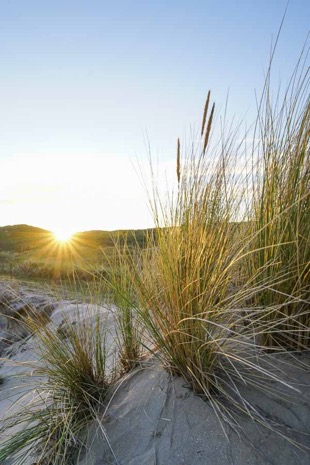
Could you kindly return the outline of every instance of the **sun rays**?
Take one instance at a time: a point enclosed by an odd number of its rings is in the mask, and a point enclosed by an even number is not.
[[[31,256],[34,261],[43,265],[49,269],[53,279],[65,278],[68,276],[72,277],[76,270],[87,267],[90,255],[92,257],[97,251],[98,245],[93,241],[85,237],[83,233],[74,232],[68,229],[56,228],[52,231],[41,230],[36,233],[29,235],[29,242],[27,245],[27,250],[31,250]]]

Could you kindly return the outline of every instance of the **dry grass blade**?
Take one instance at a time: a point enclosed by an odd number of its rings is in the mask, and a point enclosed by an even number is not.
[[[202,121],[201,133],[201,137],[203,136],[205,127],[206,119],[208,111],[209,104],[211,92],[209,89],[207,96],[204,108],[203,116]]]
[[[177,144],[177,166],[176,170],[177,174],[177,179],[179,185],[180,182],[181,173],[180,160],[180,140],[178,137]]]
[[[205,154],[208,144],[211,130],[214,113],[215,107],[215,103],[213,103],[210,115],[208,121],[208,122],[204,139],[203,152]]]

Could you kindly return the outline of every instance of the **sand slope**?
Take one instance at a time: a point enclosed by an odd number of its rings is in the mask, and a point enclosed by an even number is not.
[[[88,449],[78,463],[82,465],[106,465],[110,464],[129,465],[259,465],[267,464],[278,465],[308,465],[310,461],[309,452],[298,450],[278,434],[270,431],[247,418],[239,420],[244,432],[240,437],[230,429],[226,427],[227,439],[214,412],[210,405],[194,394],[184,383],[183,378],[170,376],[157,362],[152,367],[139,370],[126,381],[124,381],[114,397],[108,410],[102,414],[102,427],[95,422],[91,425],[88,431],[89,436]],[[302,380],[301,393],[291,399],[292,403],[266,396],[254,391],[244,392],[244,395],[251,399],[264,415],[275,421],[280,420],[287,425],[282,431],[310,447],[310,440],[307,436],[294,433],[293,427],[310,433],[310,373],[299,369],[290,368],[290,374]],[[103,437],[106,433],[111,448]]]

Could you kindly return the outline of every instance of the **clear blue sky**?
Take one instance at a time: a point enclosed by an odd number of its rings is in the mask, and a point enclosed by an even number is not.
[[[145,135],[147,131],[153,154],[159,153],[164,161],[174,160],[177,137],[184,135],[191,125],[198,125],[207,91],[211,88],[218,107],[223,107],[229,89],[230,114],[252,121],[255,107],[254,89],[260,92],[268,64],[271,46],[275,39],[286,5],[286,0],[205,0],[106,1],[102,0],[0,0],[0,11],[0,225],[26,223],[53,229],[63,227],[74,230],[143,227],[150,225],[142,189],[131,164],[137,156],[141,159],[146,156]],[[309,31],[310,2],[305,0],[290,0],[273,67],[275,81],[288,79]]]

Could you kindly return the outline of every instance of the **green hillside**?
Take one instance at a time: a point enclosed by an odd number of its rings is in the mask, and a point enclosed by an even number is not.
[[[128,245],[137,245],[144,247],[147,234],[153,234],[154,230],[136,230],[104,231],[98,230],[79,232],[74,234],[68,243],[58,242],[51,231],[28,225],[17,225],[0,227],[0,274],[15,277],[32,279],[32,278],[49,280],[61,277],[65,278],[73,272],[84,278],[89,277],[89,270],[96,271],[104,269],[104,255],[113,253],[115,242],[121,243],[126,240]]]
[[[4,226],[0,228],[0,251],[8,251],[21,252],[26,250],[30,250],[37,247],[42,240],[47,238],[51,239],[52,233],[49,231],[36,227],[23,224],[22,225]]]

